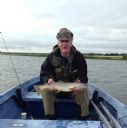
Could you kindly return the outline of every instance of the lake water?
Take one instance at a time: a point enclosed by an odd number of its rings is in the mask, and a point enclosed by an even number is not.
[[[122,102],[126,104],[127,104],[127,61],[111,60],[97,60],[87,59],[88,71],[89,82],[96,84],[96,86],[101,88],[103,89]],[[40,73],[40,68],[45,58],[43,57],[39,57],[21,56],[11,56],[12,59],[16,70],[17,71],[20,82],[23,82],[39,75]],[[19,83],[18,82],[17,77],[13,69],[9,56],[1,55],[0,56],[0,93],[14,86]]]

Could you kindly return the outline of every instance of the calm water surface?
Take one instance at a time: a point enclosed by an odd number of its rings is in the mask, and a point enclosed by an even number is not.
[[[127,104],[127,61],[107,60],[97,60],[87,59],[88,71],[89,82],[97,84],[95,85],[105,90],[119,100],[124,103]],[[38,57],[20,56],[12,56],[12,59],[20,80],[20,82],[23,82],[32,78],[39,75],[40,73],[40,68],[45,58],[43,57]],[[6,56],[0,55],[0,93],[18,84],[17,78],[12,67],[12,65],[8,56]]]

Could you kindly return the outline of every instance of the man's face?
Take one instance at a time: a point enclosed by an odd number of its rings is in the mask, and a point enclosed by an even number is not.
[[[65,37],[58,39],[58,45],[60,49],[62,55],[63,54],[69,54],[70,52],[70,50],[72,46],[72,40],[70,38],[70,40]]]

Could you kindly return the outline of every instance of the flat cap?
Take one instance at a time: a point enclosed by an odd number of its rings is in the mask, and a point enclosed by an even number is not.
[[[63,37],[69,40],[72,40],[73,38],[73,33],[69,30],[66,28],[61,28],[57,34],[56,37],[58,39],[63,38]]]

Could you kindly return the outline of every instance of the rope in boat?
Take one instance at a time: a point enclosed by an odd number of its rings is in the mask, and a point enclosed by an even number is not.
[[[14,72],[16,75],[16,77],[18,81],[20,87],[21,89],[21,83],[17,72],[12,59],[11,55],[10,54],[8,55],[12,65]],[[8,53],[10,53],[7,46],[3,36],[2,33],[3,32],[0,32],[3,42]],[[33,119],[31,111],[30,111],[28,103],[26,101],[26,105],[28,110],[31,117],[31,119]],[[22,93],[24,93],[23,91]]]

